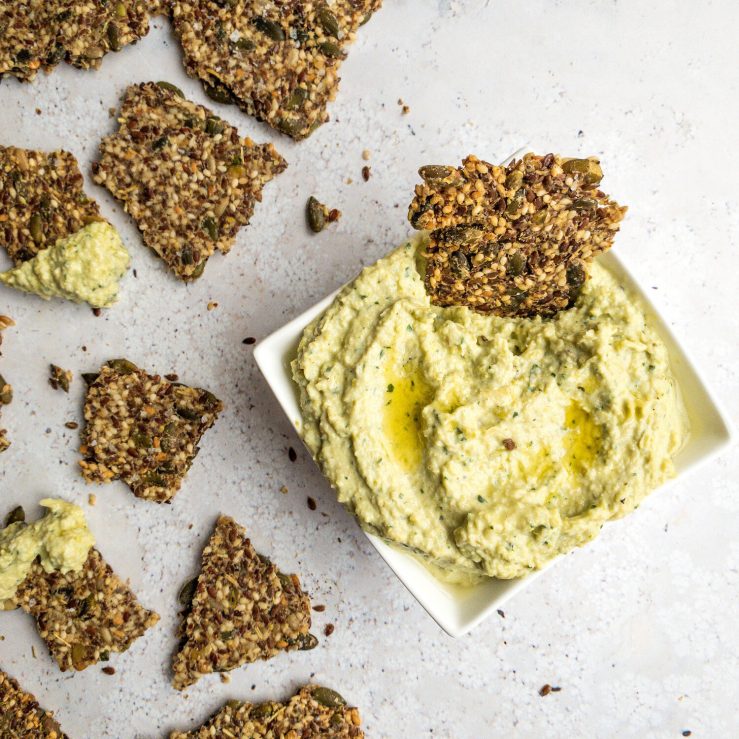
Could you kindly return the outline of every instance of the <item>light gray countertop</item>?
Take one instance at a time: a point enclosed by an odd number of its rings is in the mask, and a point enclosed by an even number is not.
[[[6,332],[0,369],[15,388],[15,400],[1,415],[13,444],[0,461],[0,509],[57,495],[84,505],[104,556],[163,620],[125,654],[113,658],[116,675],[106,676],[97,665],[80,674],[60,674],[24,613],[0,614],[0,664],[56,714],[71,737],[154,737],[201,722],[228,698],[283,698],[311,678],[335,688],[360,708],[369,737],[681,737],[726,737],[738,734],[739,461],[733,450],[605,531],[597,542],[567,557],[473,633],[457,641],[446,636],[402,587],[339,505],[271,396],[242,338],[262,338],[344,282],[407,236],[406,209],[420,164],[455,163],[470,152],[495,162],[527,142],[534,151],[601,156],[606,190],[631,208],[615,248],[653,298],[735,420],[739,415],[737,265],[739,151],[732,140],[739,115],[739,67],[736,49],[737,5],[727,0],[693,5],[675,0],[480,2],[386,0],[386,6],[360,33],[341,72],[342,90],[330,110],[332,120],[307,141],[296,145],[234,109],[212,105],[181,67],[179,50],[163,18],[140,44],[105,59],[101,71],[84,73],[65,66],[27,86],[5,80],[0,88],[0,143],[35,148],[65,147],[78,157],[91,193],[128,244],[136,271],[125,278],[120,303],[97,319],[88,308],[2,291],[0,309],[18,323]],[[114,129],[109,113],[128,83],[163,78],[180,85],[189,98],[211,105],[257,141],[273,140],[290,167],[264,190],[264,199],[228,257],[214,256],[200,282],[182,286],[142,244],[134,225],[106,191],[91,184],[89,169],[100,137]],[[314,619],[322,645],[311,653],[296,652],[234,671],[229,685],[212,676],[180,695],[169,686],[169,664],[176,641],[176,591],[195,569],[199,552],[219,512],[232,515],[247,528],[256,547],[285,569],[298,571],[314,602],[327,605]],[[122,483],[88,487],[78,474],[78,434],[63,423],[81,419],[81,376],[116,355],[213,390],[227,404],[171,507],[137,500]],[[316,237],[304,228],[304,203],[311,193],[344,213],[339,223]],[[50,361],[75,372],[70,396],[52,390],[46,382]],[[539,697],[544,683],[560,686],[562,691]],[[373,169],[368,183],[360,175],[365,163]],[[319,502],[316,512],[307,509],[307,495]],[[337,626],[332,636],[321,636],[328,622]]]

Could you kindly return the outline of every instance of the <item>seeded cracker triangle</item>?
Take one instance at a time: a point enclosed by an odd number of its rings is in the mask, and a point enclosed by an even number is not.
[[[185,689],[205,674],[228,671],[250,662],[269,659],[283,651],[312,649],[318,640],[309,633],[311,622],[309,597],[302,591],[297,575],[284,575],[267,559],[255,551],[246,535],[246,530],[229,517],[220,515],[213,533],[202,554],[201,567],[188,612],[179,628],[181,646],[173,661],[173,686],[179,690]]]

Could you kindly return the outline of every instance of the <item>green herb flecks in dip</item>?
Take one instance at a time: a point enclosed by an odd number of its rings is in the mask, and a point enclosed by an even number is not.
[[[93,222],[68,237],[59,240],[52,246],[40,252],[33,258],[12,269],[0,274],[0,282],[15,288],[38,295],[45,299],[58,297],[77,302],[87,302],[94,308],[110,307],[118,298],[118,284],[129,265],[130,259],[115,228],[106,222]]]
[[[38,557],[45,572],[58,571],[63,573],[81,570],[95,541],[87,526],[84,513],[78,506],[59,499],[42,499],[39,504],[49,510],[44,517],[30,524],[18,520],[0,531],[0,602],[13,598],[19,585],[26,577],[34,560]]]
[[[363,272],[304,333],[292,371],[300,390],[304,439],[343,502],[367,530],[418,555],[446,578],[467,584],[483,577],[514,578],[539,568],[558,555],[594,539],[605,521],[630,513],[654,489],[674,473],[672,460],[688,435],[687,419],[664,344],[648,323],[637,298],[625,290],[607,270],[596,263],[574,307],[551,318],[505,318],[480,314],[463,307],[444,308],[430,305],[417,264],[424,237],[398,249]]]

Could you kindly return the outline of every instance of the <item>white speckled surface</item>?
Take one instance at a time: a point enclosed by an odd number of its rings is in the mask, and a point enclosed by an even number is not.
[[[128,274],[119,305],[96,319],[87,307],[45,302],[3,289],[0,310],[16,318],[3,343],[2,372],[15,388],[15,400],[1,415],[13,444],[0,463],[0,509],[55,494],[84,504],[104,555],[163,620],[125,654],[112,659],[117,674],[106,677],[97,666],[75,675],[58,673],[26,615],[0,613],[0,664],[56,714],[71,737],[156,737],[203,720],[228,698],[282,698],[311,678],[337,688],[360,708],[370,737],[680,737],[737,736],[739,584],[739,462],[733,450],[605,532],[598,542],[570,556],[490,620],[460,641],[445,636],[386,568],[313,467],[262,381],[243,337],[262,337],[322,297],[406,236],[405,209],[419,164],[456,161],[471,151],[495,162],[528,140],[534,150],[601,155],[608,191],[632,207],[616,247],[692,353],[734,419],[739,417],[736,278],[738,154],[731,140],[739,111],[736,42],[737,5],[727,0],[693,6],[678,0],[479,2],[387,0],[385,8],[363,29],[342,71],[342,91],[331,109],[332,122],[297,146],[231,108],[220,111],[256,140],[272,140],[289,161],[289,170],[266,188],[264,202],[228,257],[214,257],[199,283],[183,287],[142,246],[135,228],[104,190],[88,185],[129,246],[138,277]],[[207,678],[181,696],[169,687],[168,667],[175,644],[176,592],[191,572],[217,512],[229,513],[248,528],[258,549],[300,573],[315,602],[328,607],[314,618],[317,635],[329,621],[337,628],[313,653],[295,653],[235,671],[230,684]],[[161,373],[177,371],[183,381],[209,387],[227,403],[172,507],[137,501],[122,483],[88,488],[77,474],[77,433],[64,428],[66,420],[81,420],[82,373],[120,354]],[[0,143],[32,147],[68,147],[88,172],[100,136],[114,126],[108,114],[128,82],[169,78],[196,101],[207,102],[198,83],[186,78],[166,23],[162,20],[141,44],[106,59],[99,73],[82,73],[65,66],[27,87],[6,80],[0,88]],[[305,231],[302,206],[311,193],[344,212],[340,224],[317,237]],[[52,391],[46,382],[49,361],[71,369],[77,375],[70,396]],[[361,180],[364,148],[372,150],[370,182]],[[561,692],[538,696],[543,683],[562,686]],[[318,511],[307,510],[308,494],[318,500]],[[85,505],[90,491],[99,497],[94,509]],[[299,452],[295,464],[287,459],[290,444]],[[403,117],[398,97],[412,107]]]

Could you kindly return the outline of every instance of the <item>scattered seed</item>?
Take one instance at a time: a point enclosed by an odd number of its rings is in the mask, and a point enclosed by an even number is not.
[[[220,679],[222,683],[227,684],[231,682],[231,678],[229,674],[224,672],[223,672],[221,673],[220,674]]]
[[[111,676],[115,674],[115,668],[111,666],[106,666],[101,669],[101,671],[105,674]]]
[[[332,223],[337,221],[339,220],[341,216],[341,212],[337,209],[331,209],[329,212],[328,217],[328,221]]]
[[[73,421],[69,421],[64,424],[66,428],[73,430],[77,429],[79,426],[78,422]]]
[[[319,202],[315,197],[310,196],[306,204],[306,216],[309,228],[315,233],[319,233],[325,228],[328,211],[325,205]]]
[[[207,305],[207,311],[211,311],[217,308],[219,304],[215,301],[210,301]]]
[[[176,382],[179,380],[179,376],[175,373],[167,373],[169,374],[165,374],[165,379],[166,379],[171,382]]]
[[[334,624],[330,623],[325,626],[324,631],[325,636],[329,636],[334,632],[335,628]]]
[[[287,486],[284,485],[280,487],[279,490],[282,494],[286,494],[289,492]]]
[[[95,494],[92,493],[88,495],[88,504],[91,506],[95,506],[97,501],[97,498]]]
[[[95,317],[99,317],[101,315],[102,311],[100,308],[96,307],[92,309],[92,313],[93,313]]]
[[[509,451],[511,451],[515,449],[516,448],[516,444],[513,439],[507,438],[503,439],[502,443],[505,449]]]
[[[294,463],[297,459],[297,454],[295,450],[291,445],[288,450],[288,454],[289,460]]]
[[[548,684],[544,684],[540,689],[539,691],[539,695],[543,697],[547,695],[551,692],[552,687]]]
[[[505,618],[505,614],[503,610],[499,609],[497,611],[498,615],[502,618]]]
[[[254,337],[248,337],[244,339],[243,339],[242,343],[246,345],[252,345],[256,343],[256,338]]]
[[[365,165],[362,169],[362,176],[365,182],[369,180],[371,175],[371,169],[370,167]]]
[[[362,152],[362,159],[365,161],[369,161],[371,154],[371,153],[368,149],[364,149]]]
[[[313,610],[317,612],[324,612],[326,609],[325,605],[321,604],[318,604],[313,606]]]
[[[50,366],[50,372],[49,383],[54,390],[61,389],[67,394],[69,391],[70,385],[73,376],[71,371],[65,370],[56,365],[52,364]]]
[[[308,507],[311,511],[315,511],[317,507],[317,503],[316,503],[315,499],[309,496],[308,498],[307,496],[307,503]]]

